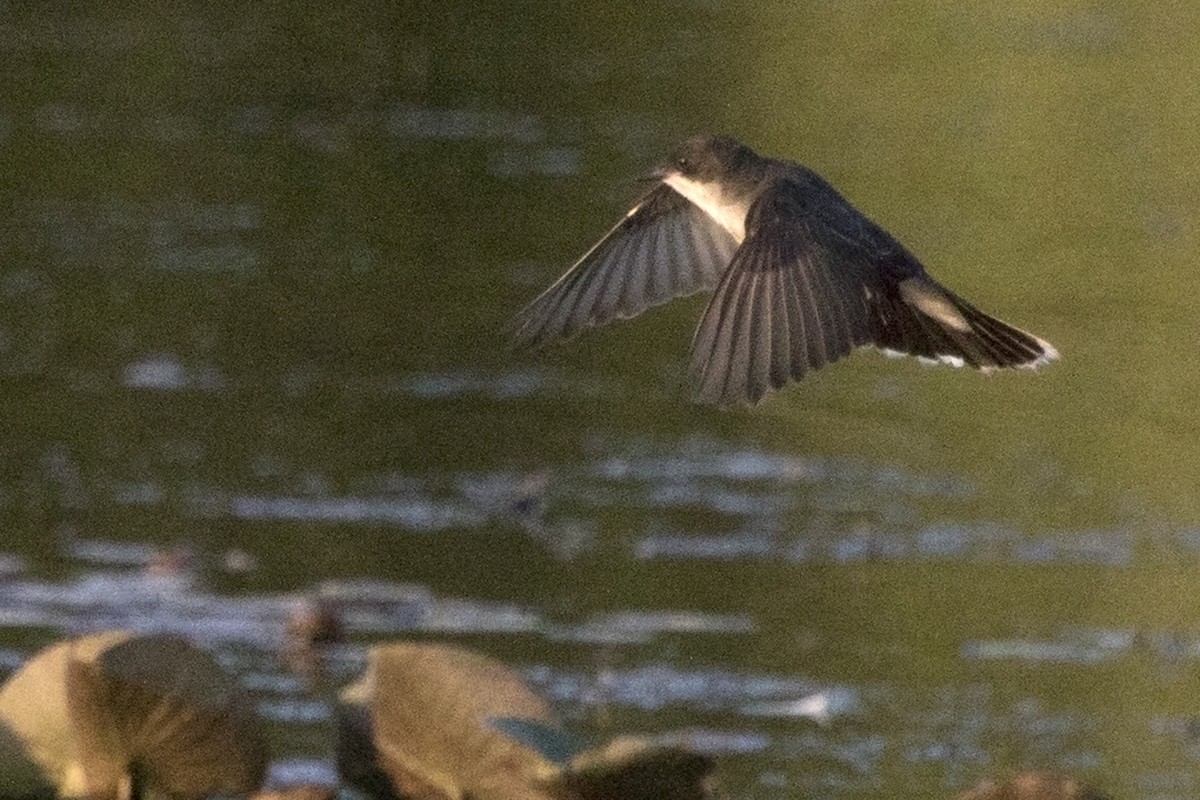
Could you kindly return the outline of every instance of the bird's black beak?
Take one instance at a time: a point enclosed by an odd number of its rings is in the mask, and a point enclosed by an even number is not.
[[[667,168],[660,166],[655,166],[648,174],[644,175],[638,179],[641,182],[655,182],[664,180],[668,176],[669,172]]]

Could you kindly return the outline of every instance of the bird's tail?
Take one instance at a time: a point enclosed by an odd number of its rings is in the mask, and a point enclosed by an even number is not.
[[[985,371],[1006,368],[1036,369],[1058,358],[1058,352],[1049,342],[984,313],[926,276],[900,280],[895,290],[871,303],[871,324],[873,344],[886,352],[905,354],[958,366],[967,365]]]

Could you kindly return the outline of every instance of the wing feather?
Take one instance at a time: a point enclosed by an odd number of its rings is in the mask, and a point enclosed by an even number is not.
[[[1044,341],[985,314],[932,280],[913,256],[812,173],[801,173],[803,179],[783,178],[760,191],[746,216],[746,238],[734,254],[701,320],[693,344],[690,373],[695,380],[697,401],[722,405],[757,401],[768,391],[848,354],[862,344],[984,370],[1014,366],[1035,367],[1057,356],[1053,348]]]
[[[649,308],[676,298],[713,288],[721,277],[738,243],[707,214],[662,183],[650,192],[563,276],[517,314],[510,329],[517,347],[538,347],[554,339],[567,339],[587,328],[638,315]]]
[[[788,299],[784,285],[785,273],[781,269],[769,272],[771,297],[771,319],[768,328],[771,341],[770,385],[774,390],[784,386],[791,376],[792,354],[792,334]]]

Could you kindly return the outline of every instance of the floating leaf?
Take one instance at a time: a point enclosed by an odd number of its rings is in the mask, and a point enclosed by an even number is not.
[[[551,762],[557,764],[565,764],[584,748],[584,743],[579,739],[567,733],[560,728],[529,719],[514,717],[493,717],[486,720],[490,726],[536,752]]]
[[[61,796],[119,797],[128,793],[132,786],[181,798],[200,798],[219,793],[243,794],[258,788],[266,768],[265,746],[249,703],[232,678],[207,654],[179,637],[159,635],[136,636],[125,631],[113,631],[56,644],[31,659],[0,689],[0,720],[6,723]]]
[[[362,724],[369,724],[373,752],[347,753],[343,746],[343,756],[359,762],[353,766],[339,759],[345,777],[371,772],[361,763],[374,757],[400,794],[413,797],[459,799],[469,795],[480,800],[535,800],[545,796],[540,788],[542,779],[554,770],[544,757],[489,726],[488,720],[500,717],[519,717],[552,727],[558,724],[548,703],[531,690],[519,675],[498,661],[467,650],[446,646],[406,643],[372,648],[366,675],[343,693],[343,735],[363,749]],[[356,714],[360,728],[354,730]]]

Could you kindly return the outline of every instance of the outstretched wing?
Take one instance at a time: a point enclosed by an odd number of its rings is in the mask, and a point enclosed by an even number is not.
[[[650,192],[564,275],[517,315],[511,328],[518,347],[538,347],[555,338],[569,338],[583,329],[634,316],[650,307],[716,286],[737,246],[735,239],[709,216],[663,183]]]
[[[934,281],[914,257],[813,173],[806,172],[803,180],[780,180],[765,189],[751,206],[746,219],[747,236],[721,280],[694,336],[690,369],[698,401],[720,405],[758,401],[767,392],[837,359],[864,345],[981,369],[1018,366],[1037,367],[1058,355],[1047,342],[981,312]]]

